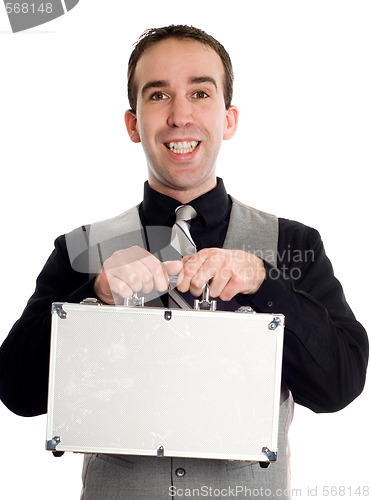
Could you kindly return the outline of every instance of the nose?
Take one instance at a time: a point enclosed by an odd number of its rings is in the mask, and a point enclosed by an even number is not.
[[[192,104],[185,98],[181,97],[177,97],[173,99],[169,108],[168,125],[172,127],[183,127],[193,122],[192,111]]]

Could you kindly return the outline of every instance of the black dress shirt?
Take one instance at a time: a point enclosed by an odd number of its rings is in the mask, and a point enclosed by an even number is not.
[[[228,226],[232,202],[225,189],[222,179],[217,178],[217,187],[194,200],[189,203],[197,211],[197,217],[191,221],[191,225],[190,229],[192,237],[198,250],[205,248],[219,248],[223,245]],[[144,188],[144,197],[139,209],[140,218],[144,227],[149,226],[159,226],[163,225],[171,227],[175,224],[175,209],[182,204],[175,200],[152,189],[146,181]]]
[[[249,305],[258,312],[282,313],[286,316],[283,361],[283,380],[291,391],[295,401],[317,412],[330,412],[339,410],[348,404],[362,392],[364,386],[368,356],[368,339],[364,328],[358,323],[345,299],[341,285],[334,276],[331,264],[325,253],[321,238],[317,231],[297,222],[279,218],[278,260],[276,269],[265,262],[266,278],[258,291],[253,295],[238,295],[235,299],[242,305]],[[50,308],[53,301],[79,302],[85,298],[94,296],[94,278],[72,269],[69,259],[65,236],[61,236],[55,240],[55,248],[37,279],[36,288],[21,317],[15,324],[0,349],[0,397],[8,408],[19,415],[30,416],[46,413],[47,401],[51,317]],[[226,234],[231,208],[231,201],[224,188],[222,181],[218,180],[216,188],[190,203],[199,214],[191,226],[191,232],[198,248],[222,246]],[[146,183],[143,202],[140,207],[140,217],[145,226],[158,225],[172,226],[175,219],[174,211],[179,202],[153,191]]]

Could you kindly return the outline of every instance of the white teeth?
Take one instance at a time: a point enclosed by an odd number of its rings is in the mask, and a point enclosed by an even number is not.
[[[195,141],[185,141],[181,142],[171,142],[167,144],[167,147],[173,152],[177,154],[183,154],[193,152],[196,147],[198,146],[199,142]]]

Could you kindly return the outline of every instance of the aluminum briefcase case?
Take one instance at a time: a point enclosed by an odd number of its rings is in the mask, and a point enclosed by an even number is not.
[[[214,300],[195,301],[199,310],[194,310],[98,305],[93,301],[79,304],[53,303],[46,448],[58,456],[67,451],[87,453],[98,453],[206,458],[268,462],[277,460],[277,447],[284,321],[284,315],[255,313],[248,308],[241,308],[235,312],[214,311]]]

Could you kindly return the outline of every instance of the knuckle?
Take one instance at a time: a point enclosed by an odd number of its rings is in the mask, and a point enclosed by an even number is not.
[[[153,270],[153,274],[157,276],[160,276],[164,273],[163,268],[160,262],[159,262],[155,264]]]
[[[219,272],[219,275],[220,279],[225,281],[229,280],[231,276],[231,272],[230,271],[227,267],[223,267]]]
[[[210,260],[214,262],[220,262],[224,260],[225,258],[225,254],[223,250],[219,249],[214,249],[210,251],[209,256],[209,260]]]
[[[196,266],[191,263],[188,262],[185,266],[184,264],[184,275],[189,278],[193,276],[194,275],[196,270]]]
[[[149,285],[152,281],[152,275],[149,273],[145,273],[142,277],[142,283],[147,285],[148,283]]]
[[[205,248],[198,251],[198,256],[203,259],[205,259],[208,255],[210,253],[210,249]]]
[[[137,280],[137,273],[136,273],[132,271],[128,271],[126,275],[126,282],[129,284],[135,283]]]
[[[129,297],[132,293],[131,289],[130,289],[126,283],[122,281],[119,281],[115,283],[112,283],[112,286],[110,287],[110,291],[113,296],[116,295],[124,298]]]

